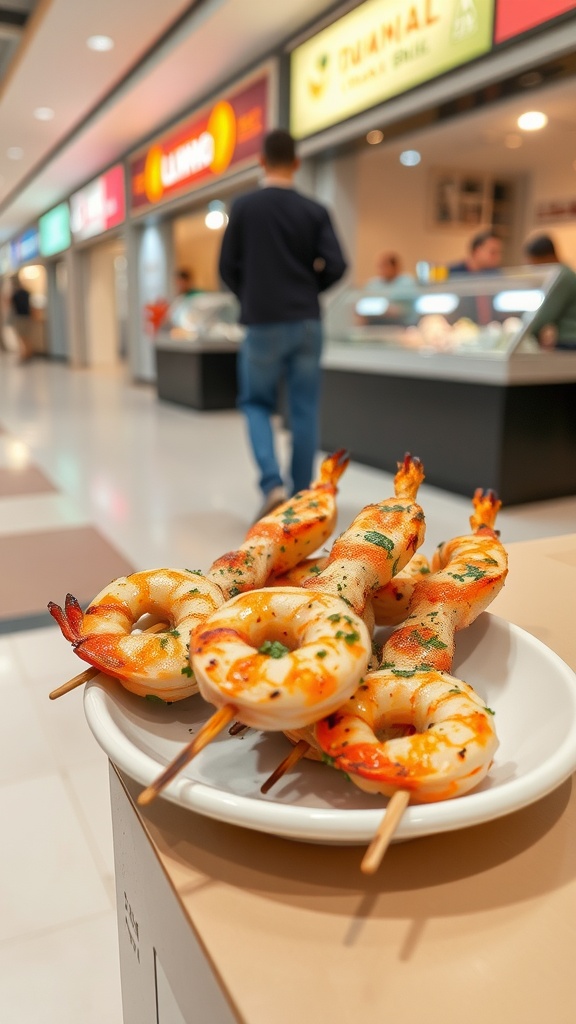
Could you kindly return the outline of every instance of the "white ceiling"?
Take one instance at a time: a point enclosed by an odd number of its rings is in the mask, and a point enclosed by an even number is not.
[[[167,122],[274,49],[334,5],[326,0],[289,0],[285,3],[272,3],[268,0],[164,0],[39,0],[23,31],[21,42],[0,85],[0,242],[12,237],[33,220]],[[97,54],[86,47],[87,38],[95,34],[109,35],[116,43],[111,51]],[[51,121],[38,121],[33,114],[38,107],[51,107],[56,114]],[[7,152],[15,146],[22,151],[21,159],[10,159]]]
[[[0,0],[0,6],[32,11],[7,71],[0,80],[0,243],[18,233],[40,215],[149,136],[286,41],[334,7],[334,0],[287,0],[283,3],[253,0],[133,0]],[[409,144],[417,144],[427,161],[455,167],[485,167],[503,173],[525,172],[526,168],[551,158],[570,167],[576,158],[576,107],[571,84],[526,89],[526,94],[413,135]],[[520,149],[507,149],[505,137],[515,132],[518,113],[536,106],[547,111],[551,121],[545,132],[523,135]],[[116,45],[110,52],[94,53],[87,48],[86,39],[95,33],[112,36]],[[32,112],[41,105],[53,108],[55,115],[52,121],[38,121]],[[23,158],[14,161],[7,156],[10,147],[20,147]],[[390,142],[391,151],[405,147],[407,139]]]

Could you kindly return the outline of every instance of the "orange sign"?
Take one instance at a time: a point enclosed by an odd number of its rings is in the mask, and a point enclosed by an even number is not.
[[[228,99],[220,99],[211,108],[182,123],[168,135],[156,141],[148,150],[134,158],[130,164],[131,208],[135,212],[201,186],[211,179],[225,174],[232,168],[243,163],[256,163],[268,122],[268,78],[264,75]]]

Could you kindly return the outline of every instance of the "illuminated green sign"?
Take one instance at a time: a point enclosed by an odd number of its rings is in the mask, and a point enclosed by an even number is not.
[[[69,208],[67,203],[62,203],[44,215],[39,220],[40,248],[40,254],[46,257],[54,255],[69,247],[71,243],[70,222]]]

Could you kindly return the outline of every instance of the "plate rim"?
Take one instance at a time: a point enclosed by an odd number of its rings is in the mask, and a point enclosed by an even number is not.
[[[487,616],[496,627],[510,632],[523,642],[537,647],[555,666],[560,676],[566,678],[566,693],[571,694],[574,716],[572,729],[549,758],[520,777],[509,780],[501,787],[471,792],[453,800],[409,805],[395,831],[394,841],[423,837],[427,835],[469,827],[511,814],[543,798],[563,783],[576,769],[576,673],[557,653],[528,631],[492,612],[484,611],[476,622]],[[185,776],[177,776],[162,793],[163,798],[185,809],[225,823],[300,841],[344,845],[368,842],[374,834],[386,809],[386,802],[372,808],[351,808],[309,807],[267,798],[236,794]],[[97,675],[85,685],[84,709],[88,724],[97,741],[112,762],[141,785],[146,786],[158,776],[164,765],[139,748],[122,732],[106,705],[114,696]],[[432,821],[426,822],[432,806],[435,812]],[[303,831],[302,816],[308,820]],[[569,679],[574,681],[573,691],[568,684]]]

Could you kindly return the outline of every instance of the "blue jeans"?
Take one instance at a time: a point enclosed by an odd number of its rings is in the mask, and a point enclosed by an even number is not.
[[[238,365],[239,390],[238,405],[246,417],[250,441],[260,472],[260,487],[264,494],[283,483],[275,449],[271,417],[276,410],[279,385],[282,380],[286,386],[292,441],[291,475],[292,493],[309,488],[313,474],[313,465],[318,443],[321,369],[322,329],[319,319],[248,326],[239,354]]]

